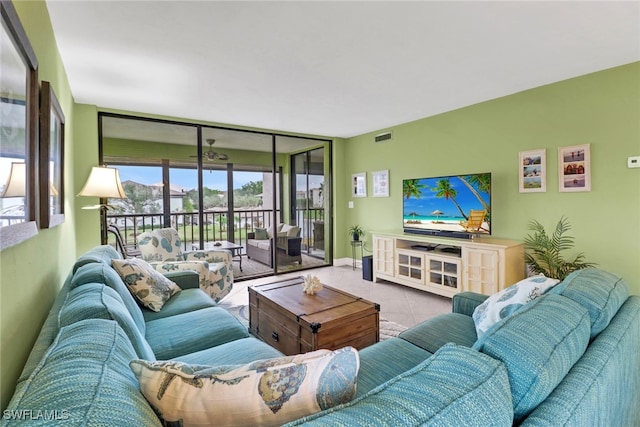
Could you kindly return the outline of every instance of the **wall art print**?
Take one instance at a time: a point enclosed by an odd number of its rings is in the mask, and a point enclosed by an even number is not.
[[[389,197],[389,170],[378,171],[372,172],[373,190],[373,197]]]
[[[352,197],[367,197],[366,186],[366,172],[361,173],[352,174]]]
[[[546,149],[537,149],[539,150],[524,151],[519,153],[519,190],[521,193],[540,192],[546,192]]]
[[[591,190],[590,146],[589,144],[584,144],[580,145],[568,146],[558,148],[558,168],[559,192],[582,192]]]

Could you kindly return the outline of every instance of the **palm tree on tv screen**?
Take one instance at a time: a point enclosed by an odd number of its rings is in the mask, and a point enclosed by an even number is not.
[[[422,196],[422,190],[427,188],[427,185],[419,183],[419,180],[415,179],[409,180],[403,180],[403,194],[406,199],[412,198],[412,196],[418,199]]]
[[[463,183],[475,196],[482,205],[488,215],[490,211],[488,203],[481,196],[480,192],[488,194],[490,190],[490,174],[487,173],[483,174],[479,174],[463,176],[457,176]]]
[[[451,200],[464,218],[468,219],[467,215],[466,215],[461,207],[456,200],[457,195],[457,191],[452,187],[449,179],[442,179],[437,182],[436,188],[432,189],[436,193],[436,197],[440,198],[444,198],[447,200]]]

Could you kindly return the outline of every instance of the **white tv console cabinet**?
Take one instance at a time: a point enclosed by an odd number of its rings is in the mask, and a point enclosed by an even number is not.
[[[454,294],[464,291],[471,291],[489,295],[497,292],[525,278],[524,247],[523,243],[490,237],[478,237],[469,240],[389,232],[373,233],[373,281],[381,279],[452,298]]]

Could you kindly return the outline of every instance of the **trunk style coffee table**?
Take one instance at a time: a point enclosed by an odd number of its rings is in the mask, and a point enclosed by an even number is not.
[[[286,355],[293,355],[321,349],[333,350],[346,346],[362,349],[379,341],[379,305],[326,285],[314,295],[306,295],[302,289],[303,278],[296,278],[268,284],[249,286],[250,332]]]

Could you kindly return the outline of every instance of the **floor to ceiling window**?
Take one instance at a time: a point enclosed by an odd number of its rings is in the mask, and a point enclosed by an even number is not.
[[[330,202],[325,177],[331,172],[324,159],[329,157],[330,141],[239,130],[126,116],[107,113],[99,113],[101,162],[119,169],[128,199],[109,202],[118,208],[108,212],[108,221],[119,226],[128,245],[136,245],[138,234],[149,229],[172,227],[178,230],[184,249],[209,248],[216,242],[226,241],[242,248],[236,252],[242,259],[242,271],[234,262],[234,275],[239,279],[326,265],[331,262],[330,246],[329,231],[330,223],[324,219]],[[294,230],[285,242],[278,229],[285,223]],[[309,162],[299,174],[296,163],[304,164]],[[299,179],[305,179],[304,188],[297,189]],[[259,251],[266,247],[268,253]]]
[[[296,195],[292,200],[291,211],[297,223],[301,225],[303,239],[302,248],[308,255],[323,259],[325,255],[325,245],[324,241],[325,229],[325,215],[324,190],[325,184],[324,151],[323,147],[299,153],[291,156],[291,168],[295,173],[291,193]]]

